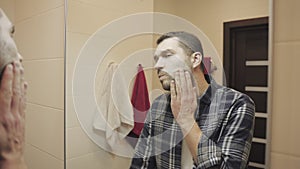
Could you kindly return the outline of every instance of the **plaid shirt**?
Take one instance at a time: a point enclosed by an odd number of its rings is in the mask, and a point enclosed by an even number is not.
[[[230,169],[234,169],[247,168],[249,154],[253,135],[255,107],[253,101],[246,95],[231,89],[217,85],[213,80],[209,88],[203,96],[198,98],[198,107],[195,113],[195,119],[202,132],[198,147],[198,156],[197,163],[194,164],[194,168],[201,169],[213,168]],[[155,99],[148,113],[143,130],[136,147],[136,152],[131,164],[131,169],[153,169],[157,168],[162,169],[174,169],[181,168],[181,159],[182,141],[184,137],[179,126],[176,122],[173,116],[170,105],[170,94],[164,94]]]

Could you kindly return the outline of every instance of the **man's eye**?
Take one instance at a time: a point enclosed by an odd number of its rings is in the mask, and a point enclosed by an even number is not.
[[[13,27],[12,26],[11,30],[10,34],[11,32],[11,36],[13,36],[15,32],[15,28]]]

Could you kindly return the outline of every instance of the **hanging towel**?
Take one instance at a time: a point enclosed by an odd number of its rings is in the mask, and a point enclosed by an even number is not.
[[[134,126],[132,131],[135,135],[139,136],[141,133],[142,128],[143,130],[144,123],[148,109],[150,108],[150,105],[148,91],[147,87],[146,80],[143,68],[141,64],[139,64],[138,68],[138,72],[135,80],[133,89],[132,93],[131,102],[133,107],[134,119]]]
[[[211,62],[211,57],[205,57],[204,56],[203,61],[205,67],[204,70],[204,74],[208,74],[211,73],[211,64],[212,60]]]
[[[107,143],[112,148],[121,143],[126,135],[132,130],[134,123],[132,122],[134,121],[124,117],[124,113],[128,117],[132,116],[133,111],[128,98],[128,104],[125,98],[122,103],[117,103],[113,98],[112,93],[112,80],[116,71],[118,67],[117,63],[111,62],[108,66],[105,72],[104,77],[99,83],[100,87],[97,97],[97,101],[99,108],[100,114],[98,111],[94,119],[93,125],[94,129],[104,131]],[[126,97],[126,91],[128,96],[128,91],[126,87],[125,83],[122,78],[117,80],[118,84],[118,90],[122,93],[119,93],[118,97]],[[121,104],[123,105],[123,110],[126,109],[125,112],[120,113],[116,106]]]

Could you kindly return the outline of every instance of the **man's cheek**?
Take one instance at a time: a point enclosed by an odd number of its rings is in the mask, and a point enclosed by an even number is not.
[[[185,70],[190,71],[190,69],[187,65],[183,60],[176,56],[175,56],[173,57],[168,58],[168,60],[169,58],[168,63],[171,63],[167,65],[169,66],[167,66],[165,71],[174,78],[175,72],[179,70]]]

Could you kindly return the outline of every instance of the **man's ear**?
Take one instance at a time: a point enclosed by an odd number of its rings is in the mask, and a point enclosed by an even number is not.
[[[196,52],[192,54],[191,59],[192,67],[195,68],[197,67],[201,64],[203,56],[202,55],[200,52]]]

